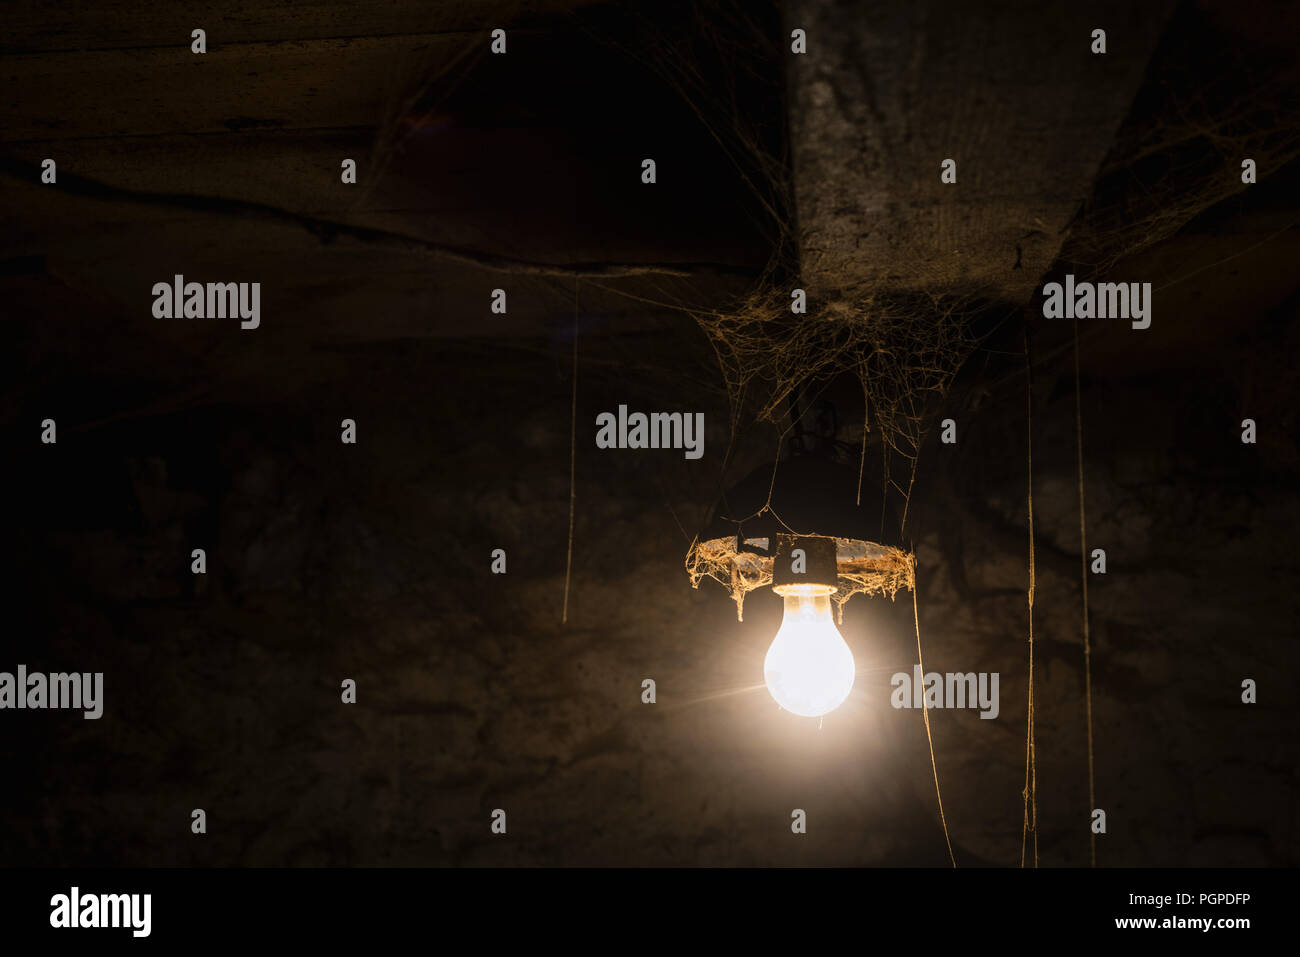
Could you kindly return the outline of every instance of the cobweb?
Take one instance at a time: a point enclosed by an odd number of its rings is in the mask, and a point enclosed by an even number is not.
[[[864,403],[860,455],[859,494],[864,480],[881,483],[882,497],[896,496],[900,527],[904,524],[918,456],[936,405],[977,343],[968,322],[978,303],[974,296],[856,292],[818,305],[812,314],[792,314],[791,290],[800,286],[791,168],[785,122],[784,38],[777,6],[732,0],[688,3],[692,24],[687,38],[648,20],[636,31],[639,48],[625,51],[656,72],[684,98],[733,165],[755,199],[756,225],[770,240],[774,254],[763,278],[748,295],[722,309],[684,307],[711,343],[730,401],[733,440],[747,416],[782,427],[792,395],[813,396],[818,385],[848,374],[860,381]],[[869,432],[880,452],[869,477],[865,475]]]
[[[869,432],[874,431],[879,442],[881,478],[887,493],[901,496],[900,525],[904,525],[919,452],[936,405],[977,342],[967,318],[971,302],[957,297],[866,297],[840,302],[824,316],[792,315],[789,289],[762,288],[730,310],[692,313],[713,347],[735,412],[745,396],[758,396],[757,418],[780,425],[791,396],[812,382],[829,381],[844,373],[858,378],[864,399],[863,462]]]
[[[1226,11],[1187,5],[1177,13],[1149,66],[1146,81],[1097,176],[1091,195],[1079,210],[1062,251],[1061,258],[1099,275],[1124,259],[1174,235],[1196,217],[1248,190],[1266,188],[1269,179],[1300,157],[1300,61],[1295,57],[1293,41],[1266,48],[1257,43],[1234,43],[1232,17]],[[1256,185],[1242,183],[1242,163],[1249,158],[1256,165]]]
[[[901,549],[859,540],[836,537],[837,589],[831,597],[836,607],[839,623],[843,623],[843,605],[857,594],[886,596],[892,599],[900,589],[913,589],[915,582],[914,555]],[[728,589],[737,606],[738,620],[743,621],[744,600],[748,592],[772,584],[774,556],[738,550],[735,536],[693,542],[687,556],[686,567],[692,586],[697,588],[703,578],[710,577]],[[767,540],[757,539],[746,543],[766,548]]]

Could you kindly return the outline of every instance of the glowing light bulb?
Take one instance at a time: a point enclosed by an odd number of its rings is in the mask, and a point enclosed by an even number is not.
[[[855,678],[855,662],[851,651],[832,620],[830,602],[831,587],[818,585],[787,585],[779,588],[784,600],[784,619],[765,657],[764,671],[767,688],[781,707],[795,714],[808,717],[819,717],[838,707],[850,693]]]

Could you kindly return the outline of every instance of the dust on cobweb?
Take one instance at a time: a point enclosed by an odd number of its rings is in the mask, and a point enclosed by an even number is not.
[[[900,589],[912,590],[915,586],[915,560],[912,554],[901,549],[860,540],[836,537],[837,589],[831,596],[836,608],[839,623],[843,624],[843,605],[855,595],[883,595],[892,599]],[[744,599],[750,591],[770,585],[773,579],[774,555],[738,549],[739,540],[735,536],[693,541],[686,559],[686,568],[693,587],[698,588],[700,581],[709,576],[728,589],[737,607],[738,620],[743,621]],[[765,548],[767,541],[746,543]]]
[[[728,311],[698,311],[691,314],[711,342],[735,412],[747,397],[758,396],[756,417],[780,426],[792,396],[801,391],[805,399],[818,394],[808,384],[829,382],[843,374],[854,376],[861,386],[864,406],[859,481],[880,481],[887,494],[899,497],[900,528],[890,531],[901,536],[915,479],[917,459],[936,407],[976,344],[967,313],[972,301],[953,295],[935,297],[866,295],[856,299],[840,300],[817,316],[791,314],[790,290],[762,287]],[[879,445],[879,470],[864,475],[868,433],[873,433]]]

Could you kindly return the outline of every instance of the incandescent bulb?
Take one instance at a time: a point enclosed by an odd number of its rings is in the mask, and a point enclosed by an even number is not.
[[[766,684],[773,697],[784,709],[801,716],[818,717],[838,707],[847,697],[854,683],[855,665],[852,653],[832,620],[830,599],[831,587],[815,585],[788,585],[781,588],[784,601],[784,619],[765,657],[764,670]]]

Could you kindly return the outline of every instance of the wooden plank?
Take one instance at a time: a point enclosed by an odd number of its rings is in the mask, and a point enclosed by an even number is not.
[[[277,41],[391,37],[430,33],[481,32],[495,28],[524,29],[583,5],[583,0],[515,0],[511,2],[464,2],[460,0],[404,0],[382,3],[329,0],[285,0],[269,4],[254,0],[214,0],[197,9],[175,4],[143,2],[139,0],[89,0],[58,4],[30,1],[6,4],[4,33],[0,40],[0,54],[149,48],[175,48],[188,53],[192,29],[205,29],[211,51],[227,45]]]
[[[684,262],[761,263],[763,253],[750,233],[733,228],[735,215],[721,191],[699,197],[668,188],[655,196],[637,186],[635,155],[613,156],[607,148],[593,149],[581,130],[545,128],[488,128],[462,125],[456,115],[445,115],[434,125],[412,129],[393,156],[374,156],[375,131],[364,128],[31,141],[7,151],[27,168],[15,172],[4,166],[15,185],[38,182],[41,158],[55,156],[65,189],[73,176],[105,187],[174,200],[151,202],[160,218],[186,211],[186,198],[256,204],[327,221],[379,229],[436,243],[472,247],[521,260],[556,262],[556,249],[564,249],[563,260],[642,262],[657,259],[656,250],[671,249],[671,258]],[[41,217],[55,187],[26,190],[13,204]],[[358,160],[358,184],[345,186],[340,180],[340,162],[345,157]],[[629,170],[627,190],[611,189],[607,170],[620,162]],[[629,216],[641,223],[638,229],[628,230]],[[220,229],[223,216],[213,215],[213,228]],[[129,207],[131,196],[118,197]]]
[[[441,35],[252,43],[231,52],[194,55],[186,47],[6,57],[4,95],[0,103],[0,125],[6,141],[146,134],[219,132],[379,125],[388,109],[410,92],[411,84],[463,48],[463,39]],[[32,103],[66,105],[34,116]]]

